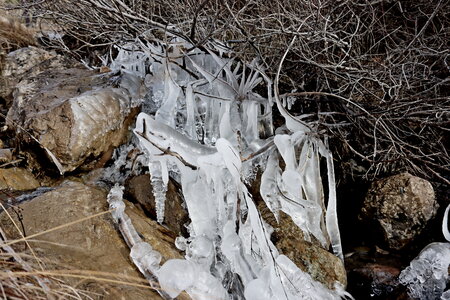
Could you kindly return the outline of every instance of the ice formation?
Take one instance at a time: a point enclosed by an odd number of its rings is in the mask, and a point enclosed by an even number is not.
[[[279,128],[274,136],[272,121],[272,84],[257,63],[241,64],[223,55],[213,42],[201,50],[178,38],[169,38],[169,42],[124,45],[110,68],[126,70],[144,78],[150,93],[146,106],[151,114],[139,113],[134,131],[139,140],[139,146],[146,154],[156,201],[158,221],[163,223],[165,196],[169,175],[179,182],[191,221],[188,227],[190,236],[186,239],[179,237],[176,244],[186,253],[184,260],[170,260],[160,267],[157,255],[148,244],[143,244],[124,213],[120,187],[115,187],[110,193],[109,200],[115,220],[120,220],[121,232],[128,237],[133,260],[143,273],[155,276],[168,297],[175,297],[184,290],[194,299],[337,299],[346,295],[339,285],[333,292],[311,278],[284,255],[280,255],[270,239],[271,228],[264,222],[255,205],[246,185],[254,180],[257,167],[263,170],[260,192],[268,208],[277,216],[281,210],[290,216],[309,238],[314,237],[325,248],[332,247],[336,255],[342,258],[336,212],[336,200],[332,157],[327,147],[311,128],[295,120],[277,100],[277,105],[286,119],[287,127]],[[329,196],[325,198],[319,164],[322,157],[327,163]],[[264,80],[267,87],[267,99],[252,90]]]
[[[148,279],[150,286],[154,287],[163,298],[169,299],[168,293],[158,288],[155,282],[156,276],[160,266],[161,257],[160,253],[152,249],[151,245],[143,241],[134,227],[131,220],[125,212],[126,205],[123,201],[123,187],[117,184],[110,190],[107,198],[113,219],[118,225],[121,233],[131,250],[130,255],[134,263],[144,276]]]
[[[411,262],[409,266],[402,271],[399,277],[399,282],[408,287],[408,295],[414,299],[450,299],[450,290],[445,291],[449,281],[450,253],[450,237],[448,229],[448,216],[450,204],[445,212],[442,228],[444,236],[448,242],[446,243],[432,243],[425,247],[417,257]]]
[[[415,299],[440,299],[445,290],[449,280],[448,269],[450,265],[450,243],[432,243],[423,249],[419,255],[414,259],[406,269],[401,272],[399,279],[400,283],[407,286],[409,296]]]

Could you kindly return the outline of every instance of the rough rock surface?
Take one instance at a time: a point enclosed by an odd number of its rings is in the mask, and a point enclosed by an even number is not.
[[[130,74],[115,75],[110,73],[99,73],[85,68],[74,63],[70,64],[65,63],[66,58],[56,56],[47,60],[25,72],[20,81],[15,87],[13,102],[7,116],[7,125],[14,130],[22,140],[33,142],[29,134],[37,138],[40,144],[51,152],[61,164],[58,168],[61,173],[72,171],[82,165],[91,170],[93,165],[86,164],[86,160],[99,157],[124,142],[128,134],[128,127],[131,122],[136,111],[132,109],[136,100],[142,97],[142,85],[140,79]],[[14,76],[14,71],[23,72],[18,67],[9,72]]]
[[[404,247],[418,235],[423,229],[431,218],[436,214],[438,206],[432,185],[427,181],[418,177],[413,176],[408,173],[404,173],[393,176],[374,182],[366,196],[360,216],[361,219],[376,226],[383,233],[385,242],[392,249],[398,250]]]
[[[306,241],[303,233],[287,214],[280,212],[279,223],[262,201],[258,206],[265,221],[273,227],[274,231],[272,237],[275,245],[280,252],[289,258],[302,270],[310,275],[314,279],[322,283],[333,290],[337,281],[345,287],[347,283],[346,271],[343,262],[337,257],[320,246],[319,243],[314,241],[310,242]]]
[[[36,237],[30,243],[39,257],[48,259],[65,269],[98,271],[116,275],[115,279],[120,280],[121,276],[130,276],[136,278],[142,278],[131,262],[129,255],[129,249],[112,223],[111,216],[107,214],[85,220]],[[107,210],[108,206],[105,192],[96,188],[90,187],[78,182],[66,182],[58,188],[17,206],[22,216],[21,220],[27,236],[41,232],[88,217]],[[142,235],[145,241],[150,242],[153,248],[161,253],[164,261],[171,258],[181,258],[180,254],[175,248],[173,238],[168,235],[166,229],[142,215],[130,202],[127,207],[127,212],[136,228]],[[159,295],[152,291],[141,287],[135,287],[124,285],[113,285],[109,291],[117,291],[98,299],[160,299]],[[0,215],[0,225],[9,239],[19,238],[20,236],[7,215],[3,211]],[[71,282],[78,287],[99,292],[98,288],[104,284],[93,280],[81,280]],[[17,223],[16,214],[11,214]],[[132,281],[141,284],[146,284],[138,281]]]
[[[35,189],[40,186],[39,182],[35,178],[28,170],[21,168],[10,168],[8,169],[0,169],[0,190],[6,189],[19,191],[24,190],[31,190]]]
[[[170,230],[174,232],[176,236],[182,235],[186,233],[186,229],[184,226],[189,220],[189,216],[183,204],[181,196],[172,180],[169,180],[168,189],[166,196],[164,219],[164,223]],[[156,214],[155,201],[150,180],[150,176],[147,174],[134,177],[127,182],[125,191],[129,196],[143,207],[144,211],[154,219],[156,219]]]

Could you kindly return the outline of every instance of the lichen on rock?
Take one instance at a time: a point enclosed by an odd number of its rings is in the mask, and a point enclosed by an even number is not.
[[[366,196],[361,213],[360,218],[376,226],[383,234],[384,240],[390,248],[398,250],[403,248],[422,232],[428,221],[434,217],[437,211],[438,206],[432,185],[425,180],[407,173],[403,173],[398,175],[393,176],[374,182]]]

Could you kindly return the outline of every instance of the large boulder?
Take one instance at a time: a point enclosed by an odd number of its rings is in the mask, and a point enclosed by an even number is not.
[[[142,82],[139,78],[129,73],[119,74],[112,74],[112,72],[100,73],[94,70],[89,70],[74,63],[64,63],[66,59],[60,56],[51,57],[46,60],[45,68],[44,62],[30,69],[15,86],[13,103],[7,114],[7,126],[15,131],[22,141],[34,143],[36,138],[40,146],[44,148],[61,173],[72,171],[83,165],[86,169],[91,169],[96,165],[87,163],[105,154],[111,153],[111,150],[125,141],[128,135],[128,127],[133,120],[136,112],[134,108],[144,93]]]
[[[9,213],[17,224],[22,224],[25,236],[37,234],[45,231],[49,232],[33,238],[29,243],[39,257],[51,261],[53,265],[64,266],[69,274],[81,274],[78,270],[89,271],[95,276],[101,272],[109,274],[106,278],[112,278],[119,281],[126,280],[127,276],[136,279],[127,282],[145,284],[129,258],[129,249],[116,229],[109,213],[95,217],[91,216],[108,210],[105,191],[76,182],[65,182],[58,188],[19,205],[15,209],[21,211],[21,219],[17,219],[17,214]],[[134,225],[145,241],[150,243],[154,249],[162,254],[163,260],[183,257],[174,246],[174,240],[166,229],[155,222],[147,218],[131,204],[127,203],[126,211]],[[134,287],[130,284],[119,284],[112,287],[102,299],[161,299],[156,292],[140,287]],[[3,212],[0,216],[0,226],[6,233],[8,239],[16,239],[21,237],[9,216]],[[100,287],[104,285],[103,281],[97,281],[92,279],[68,280],[69,284],[90,291],[101,292]]]
[[[399,250],[404,247],[422,232],[428,221],[434,217],[437,211],[438,206],[433,188],[429,182],[425,180],[407,173],[403,173],[398,175],[393,176],[374,182],[366,195],[360,216],[361,219],[383,234],[385,243],[392,249]]]

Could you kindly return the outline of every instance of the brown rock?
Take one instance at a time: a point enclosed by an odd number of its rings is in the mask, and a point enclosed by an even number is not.
[[[272,212],[268,209],[259,192],[260,188],[260,174],[249,189],[262,217],[274,230],[272,234],[271,238],[279,252],[285,255],[290,259],[303,271],[309,274],[313,279],[322,283],[330,289],[334,289],[336,281],[345,287],[347,284],[347,278],[344,263],[337,257],[325,249],[321,247],[320,243],[311,236],[311,242],[306,241],[304,233],[292,220],[290,216],[280,210],[278,223]]]
[[[183,200],[175,184],[172,180],[169,180],[168,189],[166,196],[164,219],[164,224],[177,236],[182,235],[186,233],[186,229],[184,226],[189,220],[189,216],[184,206]],[[149,173],[144,175],[136,176],[128,181],[126,185],[126,192],[130,198],[134,200],[141,205],[146,213],[150,215],[154,219],[156,219],[156,214],[155,201],[150,180],[150,176]]]
[[[324,284],[330,289],[334,289],[335,282],[339,282],[344,288],[347,284],[346,271],[343,262],[336,256],[321,247],[317,241],[309,242],[305,240],[303,231],[293,222],[290,216],[280,211],[279,224],[269,209],[265,206],[264,202],[260,202],[258,207],[265,221],[269,223],[274,229],[272,236],[275,245],[279,251],[290,259],[302,270],[310,275],[314,279]]]
[[[124,276],[130,276],[138,279],[130,281],[135,283],[144,284],[139,273],[132,264],[129,255],[129,249],[114,226],[109,213],[91,218],[89,217],[107,210],[108,206],[105,192],[96,188],[90,187],[78,182],[66,182],[55,190],[44,194],[28,202],[23,203],[17,206],[22,216],[21,220],[27,236],[62,226],[58,229],[35,237],[29,242],[39,257],[45,258],[68,270],[87,270],[95,272],[106,272],[111,277],[118,280],[124,280]],[[151,243],[152,247],[161,253],[164,260],[182,257],[173,245],[173,239],[167,234],[167,230],[140,214],[132,204],[128,204],[127,212],[138,230],[147,242]],[[108,290],[108,294],[98,299],[160,299],[158,294],[148,289],[119,284]],[[99,292],[104,283],[95,280],[87,279],[78,280],[72,279],[69,283],[88,290]],[[3,212],[0,216],[0,225],[10,239],[21,238],[9,218]],[[69,224],[84,218],[82,222]],[[16,214],[11,214],[17,223]]]
[[[320,246],[318,242],[309,242],[304,239],[304,234],[296,225],[289,216],[282,212],[280,212],[280,223],[274,226],[274,234],[276,239],[275,244],[277,248],[280,252],[288,257],[301,269],[310,275],[314,279],[324,284],[330,289],[334,289],[335,282],[339,282],[344,288],[347,284],[346,271],[343,263],[339,258]]]
[[[438,206],[432,185],[427,181],[418,177],[413,176],[408,173],[403,173],[373,183],[369,191],[366,196],[360,216],[361,219],[372,224],[383,233],[385,241],[390,248],[398,250],[404,247],[420,233],[426,225],[429,220],[433,218],[437,211]]]
[[[0,148],[0,164],[11,162],[13,160],[13,156],[12,151],[11,149],[2,149]],[[2,142],[0,140],[0,147],[2,146]]]
[[[0,169],[0,190],[6,189],[13,190],[31,190],[35,189],[40,186],[39,182],[35,179],[31,172],[25,169],[19,168],[10,168],[8,169]]]
[[[7,126],[16,131],[22,141],[35,143],[26,130],[39,140],[40,144],[51,152],[61,164],[59,168],[61,173],[72,171],[83,165],[88,169],[94,168],[96,164],[86,164],[87,161],[100,157],[126,140],[128,136],[128,127],[137,111],[132,108],[136,99],[141,97],[141,80],[130,74],[113,78],[111,73],[101,74],[84,68],[74,63],[61,66],[66,59],[59,56],[48,60],[45,67],[40,64],[36,72],[34,67],[27,73],[21,77],[21,81],[16,85],[13,103],[7,115]],[[117,87],[112,87],[113,80],[119,83]]]

